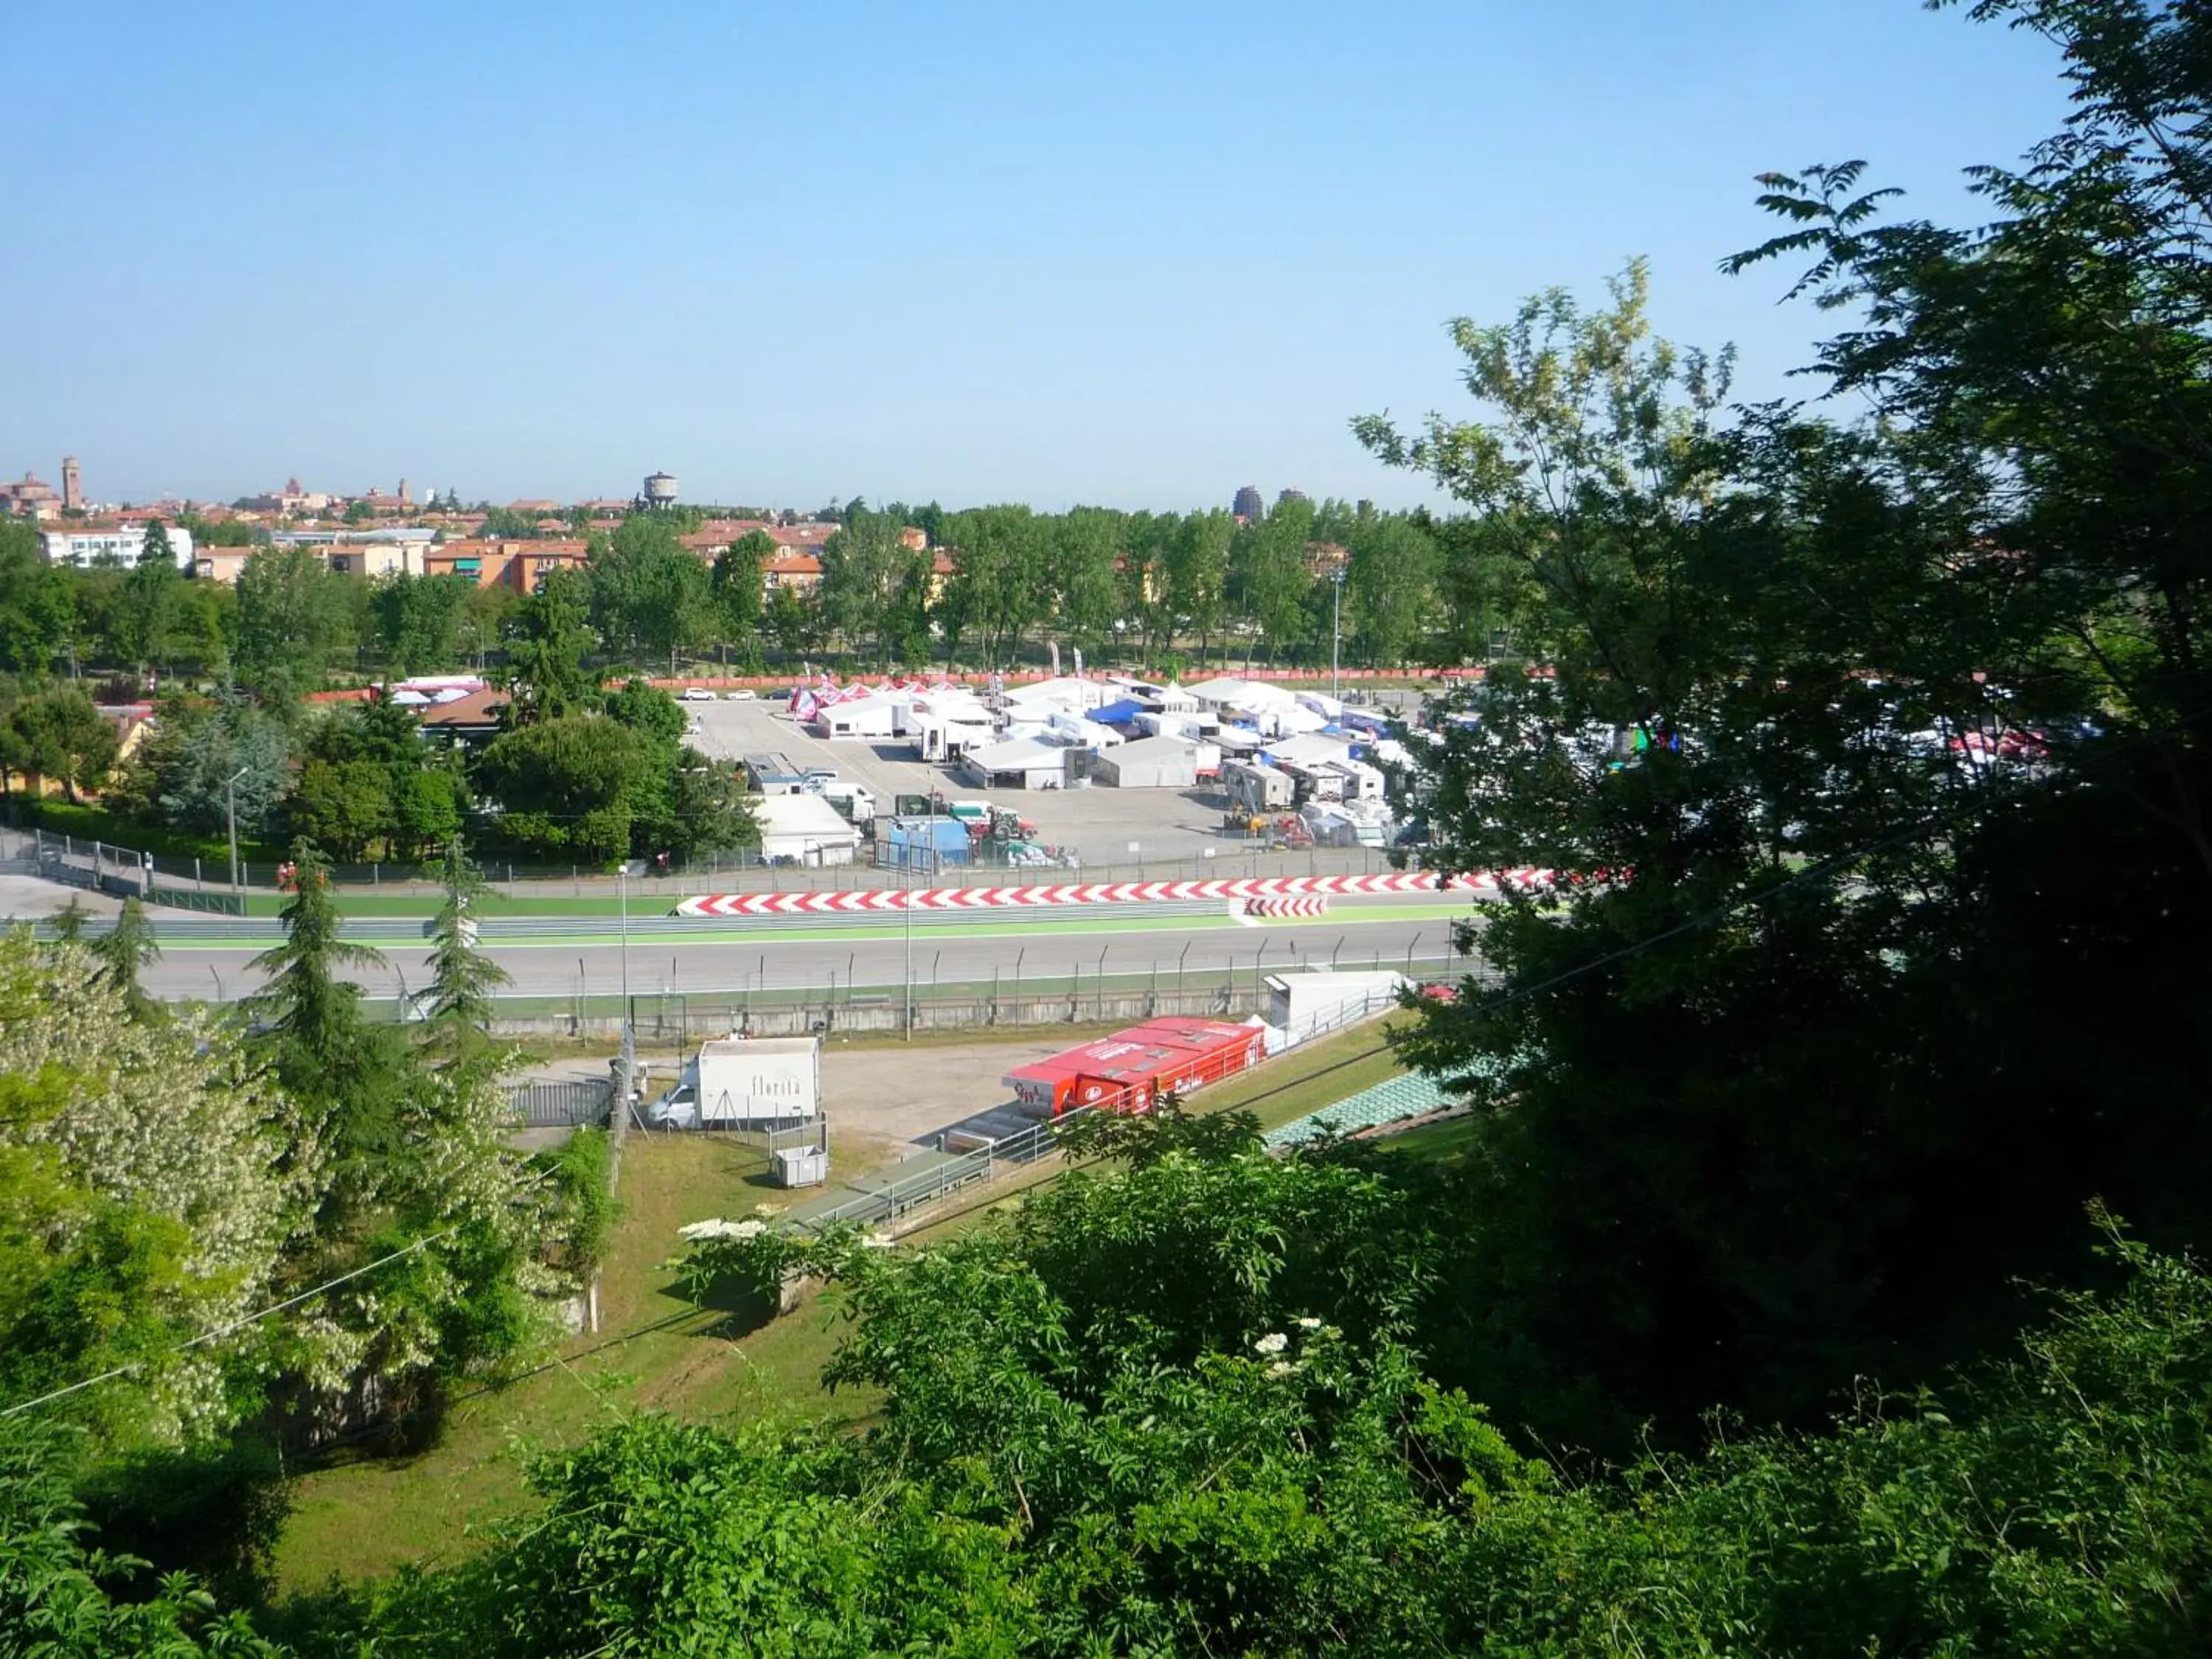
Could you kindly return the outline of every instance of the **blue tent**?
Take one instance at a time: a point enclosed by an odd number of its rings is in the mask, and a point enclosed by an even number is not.
[[[892,818],[883,831],[878,863],[894,867],[911,866],[921,869],[970,863],[972,858],[970,834],[963,823],[948,817]]]
[[[1087,713],[1086,718],[1110,726],[1129,724],[1137,714],[1145,711],[1146,704],[1135,698],[1126,698]]]

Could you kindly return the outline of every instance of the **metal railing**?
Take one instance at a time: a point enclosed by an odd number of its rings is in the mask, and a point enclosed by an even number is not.
[[[990,1180],[1002,1168],[1015,1168],[1030,1164],[1054,1151],[1063,1126],[1109,1106],[1077,1108],[981,1148],[955,1154],[924,1154],[926,1167],[861,1191],[856,1198],[793,1220],[793,1224],[817,1232],[840,1224],[865,1225],[875,1221],[893,1218],[972,1182]]]

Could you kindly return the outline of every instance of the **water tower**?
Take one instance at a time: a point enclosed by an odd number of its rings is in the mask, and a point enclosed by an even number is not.
[[[641,511],[659,510],[672,507],[676,502],[678,493],[678,479],[672,476],[658,471],[645,478],[634,507]]]

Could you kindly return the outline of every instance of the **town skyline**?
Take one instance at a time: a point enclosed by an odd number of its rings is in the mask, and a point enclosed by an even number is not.
[[[145,518],[167,514],[212,514],[219,520],[240,516],[252,522],[318,521],[361,502],[379,517],[481,516],[488,509],[514,514],[567,514],[581,509],[605,520],[644,504],[642,495],[520,495],[503,501],[469,494],[453,485],[422,487],[404,475],[388,490],[374,483],[358,490],[315,489],[294,472],[279,486],[231,496],[172,490],[143,500],[120,495],[106,499],[82,487],[80,459],[71,453],[55,470],[56,485],[34,465],[16,474],[0,463],[0,513],[53,523],[66,516]],[[741,507],[775,518],[813,521],[858,499],[880,508],[895,499],[860,495],[824,500],[810,507],[764,497],[745,501],[735,496],[693,501],[676,496],[680,477],[656,471],[671,487],[670,504],[708,513]],[[1264,490],[1249,481],[1220,491],[1216,501],[1173,503],[1166,511],[1206,511],[1219,506],[1242,519],[1257,516],[1268,501],[1314,499],[1315,493],[1292,483]],[[1111,503],[1024,504],[1048,512]],[[947,503],[932,495],[926,504],[955,507],[973,503]],[[1162,510],[1154,503],[1140,503],[1135,510]]]

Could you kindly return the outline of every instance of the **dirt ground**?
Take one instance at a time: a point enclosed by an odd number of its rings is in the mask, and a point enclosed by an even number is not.
[[[887,1046],[826,1050],[822,1061],[824,1107],[839,1128],[908,1142],[1011,1098],[1000,1080],[1006,1071],[1062,1050],[1076,1040],[1060,1033],[1045,1033],[1012,1042],[918,1047],[908,1050]]]

